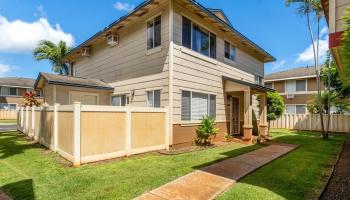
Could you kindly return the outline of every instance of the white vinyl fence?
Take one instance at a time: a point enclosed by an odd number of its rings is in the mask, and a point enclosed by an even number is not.
[[[300,130],[321,131],[321,124],[320,115],[318,114],[284,114],[282,117],[277,120],[271,121],[270,123],[270,127],[273,128],[280,128]],[[350,115],[331,114],[330,117],[330,131],[333,132],[350,132]],[[326,128],[327,126],[328,115],[324,115],[324,122]]]
[[[46,107],[31,107],[21,108],[18,113],[17,126],[20,131],[52,150],[57,152],[63,157],[70,161],[77,166],[83,163],[94,162],[124,156],[165,149],[169,149],[169,125],[168,108],[119,107],[113,106],[99,106],[81,105],[79,102],[72,105],[58,105]]]
[[[15,120],[17,117],[17,110],[15,109],[0,109],[0,120]]]

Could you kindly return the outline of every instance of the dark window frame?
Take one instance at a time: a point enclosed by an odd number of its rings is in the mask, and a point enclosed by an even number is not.
[[[159,15],[148,21],[147,22],[147,50],[153,49],[162,45],[162,15]],[[152,34],[150,37],[150,33]],[[156,23],[160,22],[159,23],[159,24]],[[150,31],[151,28],[151,33]]]

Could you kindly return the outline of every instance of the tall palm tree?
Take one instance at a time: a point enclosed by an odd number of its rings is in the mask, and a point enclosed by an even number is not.
[[[41,40],[38,45],[33,51],[33,55],[35,59],[39,61],[42,60],[49,60],[52,66],[52,71],[56,73],[58,73],[62,75],[67,75],[69,71],[67,63],[66,63],[62,61],[63,57],[71,50],[71,48],[67,46],[66,42],[62,41],[61,41],[57,44],[47,40]]]
[[[318,104],[319,110],[322,110],[321,87],[320,75],[319,56],[319,51],[320,29],[320,22],[323,16],[324,16],[320,0],[285,0],[287,6],[293,5],[297,5],[297,13],[306,17],[308,29],[311,41],[314,57],[314,65],[316,76],[317,84],[318,100]],[[315,45],[314,35],[311,24],[311,15],[315,14],[317,21],[317,40]],[[327,139],[328,137],[328,130],[326,133],[325,130],[323,118],[323,114],[324,113],[320,112],[321,125],[323,138]]]

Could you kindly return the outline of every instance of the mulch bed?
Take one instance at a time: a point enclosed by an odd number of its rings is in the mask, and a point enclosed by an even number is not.
[[[350,140],[349,140],[344,143],[344,145],[343,150],[336,165],[335,166],[334,171],[331,177],[329,182],[320,198],[322,200],[326,200],[330,199],[335,200],[350,199]]]

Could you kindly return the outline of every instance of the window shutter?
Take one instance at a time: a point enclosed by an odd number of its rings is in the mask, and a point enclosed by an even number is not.
[[[209,111],[209,115],[214,118],[216,118],[216,96],[214,95],[208,95],[210,96],[210,100],[209,109],[210,109]]]
[[[161,103],[160,100],[161,102],[160,97],[160,90],[155,90],[154,93],[154,107],[158,107],[159,108]]]
[[[182,17],[182,45],[188,48],[191,48],[191,21],[185,17]]]
[[[225,58],[231,59],[230,58],[230,45],[226,40],[225,42]]]
[[[211,33],[210,34],[210,57],[215,58],[216,58],[216,35],[215,35]]]
[[[161,16],[160,16],[156,18],[155,17],[154,27],[155,25],[154,30],[155,28],[154,33],[154,47],[157,47],[161,45]]]
[[[208,115],[208,95],[206,94],[197,93],[193,92],[192,95],[192,100],[191,104],[192,110],[192,120],[199,120],[203,118],[203,116]]]
[[[181,110],[181,120],[182,120],[186,121],[191,120],[191,92],[187,91],[182,91],[182,95]]]

